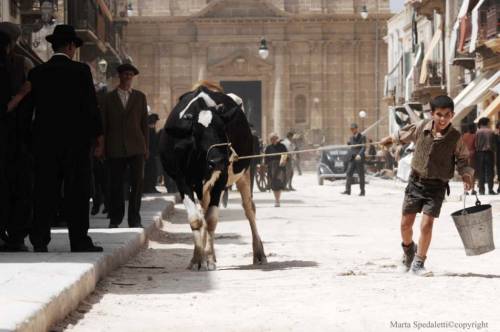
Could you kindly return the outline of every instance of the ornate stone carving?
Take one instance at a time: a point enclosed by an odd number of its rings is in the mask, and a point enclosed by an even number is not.
[[[225,58],[218,62],[208,66],[208,70],[211,76],[264,76],[272,74],[274,66],[252,55],[247,51],[239,51]]]

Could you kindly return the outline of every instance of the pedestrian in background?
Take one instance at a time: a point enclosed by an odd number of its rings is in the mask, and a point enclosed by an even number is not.
[[[252,135],[252,144],[253,150],[252,154],[257,155],[261,154],[261,148],[260,139],[257,134],[257,132],[252,124],[250,124],[250,127]],[[250,164],[250,178],[251,190],[253,196],[253,190],[255,179],[256,170],[260,160],[259,158],[252,158]]]
[[[287,155],[283,154],[282,155],[270,156],[265,156],[265,162],[267,166],[268,176],[269,182],[275,198],[275,207],[280,207],[280,203],[281,193],[286,187],[287,180],[286,173],[286,167]],[[270,143],[265,150],[265,154],[284,153],[287,153],[287,148],[280,142],[279,137],[275,132],[270,135]]]
[[[489,128],[490,120],[487,118],[480,118],[478,124],[479,128],[476,134],[475,149],[479,183],[479,195],[485,195],[485,183],[488,187],[488,193],[491,195],[497,195],[493,188],[494,172],[494,168],[495,158],[494,153],[496,149],[495,135],[493,130]]]
[[[155,113],[153,113],[148,115],[148,119],[149,145],[149,157],[146,161],[145,165],[144,186],[144,193],[160,193],[156,188],[159,173],[158,170],[159,148],[159,135],[156,130],[156,125],[159,120],[159,116]]]
[[[474,123],[472,123],[467,125],[465,129],[465,133],[462,135],[462,139],[469,153],[469,157],[468,158],[469,162],[469,166],[475,170],[475,174],[472,178],[472,194],[474,195],[476,194],[475,187],[475,179],[477,171],[476,162],[476,146],[475,148],[476,142],[476,127]]]
[[[149,139],[149,132],[147,120],[148,114],[146,96],[140,91],[132,89],[132,83],[135,76],[139,74],[138,69],[131,64],[121,64],[117,69],[119,76],[120,82],[117,88],[106,95],[102,108],[106,146],[105,151],[108,167],[110,181],[109,204],[110,221],[109,228],[117,228],[122,223],[125,212],[124,181],[127,168],[129,169],[129,182],[130,191],[128,203],[128,227],[142,227],[140,212],[144,178],[144,162],[148,159],[149,151],[148,143]]]
[[[359,177],[360,191],[359,196],[365,196],[365,172],[364,168],[365,156],[365,148],[366,140],[365,136],[358,131],[358,127],[356,123],[352,123],[350,128],[352,135],[349,140],[347,144],[350,145],[356,145],[358,146],[351,147],[349,151],[349,159],[347,168],[346,173],[346,190],[341,194],[350,195],[351,193],[351,186],[354,181],[353,175],[356,171]]]
[[[48,252],[47,246],[51,240],[50,225],[56,210],[58,190],[58,177],[62,176],[64,180],[64,210],[69,232],[71,252],[98,252],[104,249],[99,246],[95,246],[88,235],[89,223],[90,176],[91,168],[90,154],[93,145],[96,157],[102,156],[103,148],[102,121],[97,104],[97,100],[91,73],[89,66],[72,60],[77,50],[83,43],[71,25],[57,25],[52,35],[47,35],[46,40],[52,44],[54,54],[48,62],[34,68],[29,74],[28,78],[31,84],[31,100],[36,111],[33,124],[33,145],[35,168],[35,185],[34,224],[29,238],[36,252]]]
[[[497,178],[498,184],[497,193],[500,193],[500,120],[497,120],[496,124],[495,137],[496,145],[495,143],[496,149],[496,164]]]
[[[292,185],[292,182],[294,174],[294,164],[293,155],[288,155],[286,163],[286,178],[287,178],[285,190],[295,191],[295,190]],[[281,143],[285,146],[288,152],[292,152],[296,150],[295,143],[294,145],[293,139],[294,133],[292,132],[288,132],[285,139],[283,139]]]
[[[3,139],[5,143],[3,159],[4,163],[4,195],[2,199],[5,216],[4,222],[7,242],[0,250],[9,251],[28,251],[24,241],[32,221],[33,191],[33,171],[30,133],[32,117],[32,111],[23,98],[29,91],[26,87],[26,83],[28,72],[34,65],[26,57],[16,52],[17,42],[21,34],[21,30],[18,25],[8,22],[1,22],[0,31],[3,35],[2,58],[5,74],[1,77],[9,81],[5,91],[12,97],[9,102],[7,112],[2,115],[2,131],[5,136]]]

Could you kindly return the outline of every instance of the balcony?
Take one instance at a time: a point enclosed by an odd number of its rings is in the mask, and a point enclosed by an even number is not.
[[[460,18],[459,27],[459,34],[457,46],[457,53],[463,57],[471,58],[475,57],[474,52],[478,52],[484,57],[491,57],[492,53],[496,53],[500,52],[500,5],[494,0],[486,0],[479,7],[475,6],[469,10],[465,16]]]
[[[435,61],[430,61],[421,65],[426,65],[426,75],[424,75],[425,79],[423,82],[417,79],[414,79],[414,85],[412,93],[412,98],[414,101],[418,101],[425,105],[428,102],[433,98],[439,95],[446,94],[446,90],[442,73],[442,67],[440,63]],[[416,67],[417,72],[421,72],[422,68],[421,66]]]
[[[410,4],[417,12],[419,15],[423,15],[429,19],[433,19],[434,9],[439,14],[443,14],[445,11],[445,0],[407,0],[405,4]]]

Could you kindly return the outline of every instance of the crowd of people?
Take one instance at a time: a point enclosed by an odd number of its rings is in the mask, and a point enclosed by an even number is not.
[[[47,252],[51,237],[50,227],[63,219],[68,229],[71,252],[98,252],[104,249],[96,245],[88,234],[90,196],[93,202],[91,214],[102,212],[109,214],[109,228],[119,227],[125,216],[125,199],[128,199],[128,227],[142,227],[140,210],[143,191],[153,192],[156,179],[147,178],[144,184],[144,168],[147,174],[157,174],[157,142],[155,125],[159,117],[148,113],[146,95],[132,87],[133,78],[140,73],[132,64],[123,64],[118,67],[119,85],[109,93],[95,84],[89,66],[73,60],[77,50],[83,43],[71,25],[58,25],[52,34],[46,37],[54,52],[50,60],[43,64],[34,67],[24,56],[16,54],[14,47],[21,33],[17,25],[3,21],[0,25],[0,200],[2,204],[0,219],[0,251],[29,251],[24,239],[28,236],[35,252]]]

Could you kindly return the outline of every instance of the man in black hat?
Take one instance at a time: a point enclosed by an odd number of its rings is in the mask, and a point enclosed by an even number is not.
[[[144,173],[144,164],[149,154],[148,148],[149,134],[147,118],[148,114],[146,96],[141,92],[132,88],[133,78],[140,73],[132,64],[121,64],[117,69],[119,76],[120,82],[117,88],[106,95],[102,104],[102,110],[104,122],[104,129],[106,146],[105,151],[108,166],[110,186],[109,197],[110,228],[117,228],[122,222],[125,214],[124,187],[124,179],[127,168],[129,169],[129,185],[127,185],[127,193],[129,197],[128,214],[128,221],[129,227],[142,227],[141,221],[140,210],[143,189]]]
[[[45,38],[51,43],[55,54],[48,62],[36,67],[30,72],[28,77],[32,87],[31,97],[36,111],[33,126],[33,144],[35,168],[35,184],[34,225],[29,237],[36,252],[46,252],[50,238],[50,224],[55,215],[58,192],[58,177],[62,176],[64,180],[64,209],[69,232],[71,252],[94,252],[103,251],[102,247],[94,245],[91,238],[87,235],[89,227],[90,167],[91,148],[95,145],[94,152],[96,157],[102,156],[103,152],[102,120],[99,111],[90,68],[85,64],[72,61],[76,51],[84,42],[77,36],[73,27],[68,25],[57,25],[53,34]]]
[[[342,194],[351,195],[351,186],[354,181],[353,176],[356,171],[359,176],[360,192],[359,196],[365,196],[365,173],[364,169],[365,153],[366,137],[358,131],[358,127],[356,123],[352,123],[350,128],[352,135],[348,141],[348,145],[359,145],[350,148],[349,153],[349,160],[346,172],[346,190]]]

